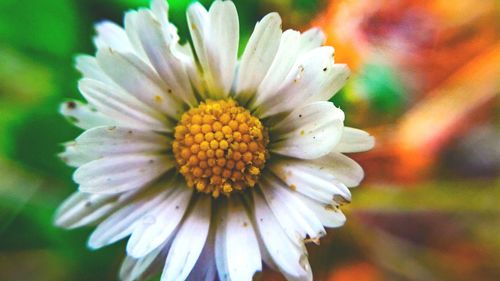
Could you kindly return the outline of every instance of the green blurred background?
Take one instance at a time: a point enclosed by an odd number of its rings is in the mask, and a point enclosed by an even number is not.
[[[246,41],[256,21],[268,12],[278,11],[284,19],[284,27],[302,30],[318,25],[326,32],[328,44],[335,46],[337,61],[349,64],[354,74],[348,85],[332,101],[346,111],[347,124],[366,129],[377,137],[377,146],[372,152],[352,156],[366,168],[366,181],[353,192],[353,202],[347,209],[348,221],[345,227],[330,231],[320,246],[310,245],[310,257],[316,280],[344,281],[409,280],[500,280],[500,105],[498,95],[500,91],[500,0],[429,1],[405,0],[392,1],[346,0],[246,0],[235,2],[239,10],[242,40]],[[106,19],[121,23],[124,11],[149,4],[147,0],[34,0],[30,1],[0,0],[0,280],[115,280],[124,251],[123,242],[96,252],[89,251],[84,244],[91,229],[65,231],[52,226],[54,211],[63,199],[77,188],[71,179],[72,171],[55,156],[62,149],[60,144],[76,137],[80,132],[57,113],[59,104],[67,98],[80,99],[76,86],[79,75],[72,65],[75,54],[95,52],[92,41],[94,23]],[[187,39],[185,11],[191,1],[171,0],[170,18],[178,27],[182,38]],[[262,280],[282,280],[278,274],[266,270]]]

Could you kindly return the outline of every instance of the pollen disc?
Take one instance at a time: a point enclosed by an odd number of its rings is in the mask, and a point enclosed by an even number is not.
[[[222,194],[229,196],[232,192],[254,187],[269,155],[266,149],[268,142],[268,135],[266,130],[259,119],[255,117],[246,109],[240,106],[233,100],[228,100],[208,100],[184,113],[175,129],[174,138],[172,148],[180,172],[185,178],[188,185],[203,193],[212,194],[215,198]]]

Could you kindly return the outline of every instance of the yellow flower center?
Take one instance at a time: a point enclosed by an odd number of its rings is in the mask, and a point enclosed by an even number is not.
[[[260,120],[255,117],[246,109],[238,105],[234,100],[208,100],[183,114],[180,121],[175,129],[175,139],[172,146],[174,155],[180,172],[185,178],[188,185],[203,193],[212,194],[213,198],[222,194],[229,196],[232,192],[254,187],[263,168],[268,154],[266,148],[268,141],[268,135]]]

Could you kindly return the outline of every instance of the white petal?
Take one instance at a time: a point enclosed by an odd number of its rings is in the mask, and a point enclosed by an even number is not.
[[[125,31],[123,28],[112,22],[108,21],[103,21],[103,22],[96,24],[95,28],[97,32],[97,36],[94,38],[94,42],[97,48],[111,48],[120,52],[129,53],[134,52],[132,47]]]
[[[332,47],[323,47],[314,49],[300,57],[296,64],[292,68],[278,91],[270,96],[258,109],[258,115],[263,118],[290,111],[303,104],[318,101],[323,101],[327,100],[343,87],[349,75],[349,71],[346,65],[334,64]]]
[[[188,70],[191,80],[199,83],[194,83],[197,87],[199,94],[204,98],[211,98],[211,94],[208,90],[208,84],[214,85],[211,73],[203,73],[204,71],[209,69],[206,48],[205,36],[209,33],[208,26],[209,18],[208,13],[204,7],[199,2],[195,2],[189,6],[187,13],[188,24],[195,52],[201,68],[192,67],[196,65],[186,64],[187,68],[190,65],[192,66]],[[203,78],[199,80],[197,77]]]
[[[150,66],[146,64],[134,55],[120,53],[111,49],[100,49],[97,53],[97,60],[103,71],[125,90],[142,102],[159,111],[166,114],[171,117],[176,117],[181,113],[182,109],[181,104],[173,97],[168,88]]]
[[[214,238],[213,231],[211,231],[208,238],[203,250],[195,266],[186,280],[189,281],[213,281],[217,280],[217,269],[215,264],[214,251]]]
[[[78,70],[83,76],[84,78],[88,78],[106,83],[115,84],[102,70],[98,64],[96,58],[92,56],[84,55],[78,55],[75,60],[75,66]]]
[[[126,205],[121,209],[114,213],[102,222],[98,226],[94,231],[89,238],[88,245],[90,249],[97,249],[115,242],[122,239],[131,234],[138,223],[144,216],[153,211],[162,203],[164,199],[172,190],[169,186],[164,183],[162,183],[157,186],[164,187],[162,192],[151,192]]]
[[[110,156],[122,154],[145,153],[166,152],[171,140],[165,136],[149,131],[140,130],[113,126],[101,126],[87,130],[74,141],[65,144],[65,151],[59,154],[59,157],[67,164],[74,167],[78,167],[92,161],[106,156]]]
[[[349,187],[354,187],[358,186],[364,177],[364,172],[361,166],[357,162],[346,156],[337,152],[333,152],[325,156],[314,160],[309,162],[308,164],[312,165],[321,170],[332,175],[337,179]]]
[[[273,260],[273,259],[266,248],[262,238],[257,230],[255,223],[254,225],[256,234],[259,246],[262,262],[271,269],[275,271],[279,271],[279,269]],[[250,206],[250,218],[251,216],[253,223],[254,221],[254,217],[253,212],[254,214],[253,206],[253,202],[249,201]]]
[[[236,96],[242,104],[245,104],[254,94],[262,81],[273,61],[279,46],[282,33],[281,28],[281,17],[276,13],[270,13],[264,17],[261,21],[257,23],[243,54],[240,63],[236,85]]]
[[[231,88],[235,72],[239,40],[239,23],[236,9],[232,1],[223,1],[217,0],[212,4],[208,13],[208,26],[204,31],[203,38],[207,63],[206,67],[202,65],[204,72],[207,76],[207,86],[212,98],[222,98],[227,96]]]
[[[238,198],[229,198],[228,202],[220,210],[218,214],[218,221],[215,248],[217,267],[220,281],[233,280],[247,280],[251,281],[256,272],[261,272],[262,266],[258,241],[250,219],[244,206],[242,201]]]
[[[334,206],[330,204],[324,204],[319,202],[297,193],[294,193],[314,214],[320,221],[325,227],[333,228],[343,226],[346,220],[346,218],[338,206]]]
[[[208,20],[208,13],[205,9],[198,1],[189,6],[187,13],[188,24],[195,54],[188,43],[177,48],[177,56],[183,61],[191,81],[198,93],[203,98],[208,98],[208,94],[206,88],[206,80],[201,70],[207,68],[207,60],[205,50],[205,44],[203,40],[205,30]],[[198,68],[198,61],[200,66]]]
[[[307,52],[315,48],[317,48],[321,46],[325,43],[326,39],[325,34],[318,28],[311,28],[302,34],[300,42],[300,48],[303,53]]]
[[[146,280],[150,279],[146,275],[156,274],[158,269],[160,269],[166,257],[165,248],[170,246],[169,245],[165,246],[162,245],[144,257],[136,259],[127,255],[123,262],[119,274],[120,280],[125,281]]]
[[[344,113],[329,102],[315,102],[297,109],[293,112],[281,122],[276,125],[271,131],[271,135],[274,139],[270,146],[270,151],[280,154],[303,159],[314,159],[325,155],[332,151],[340,140],[342,132],[344,117]]]
[[[255,217],[254,219],[259,233],[265,247],[276,265],[285,276],[287,280],[312,280],[311,268],[307,259],[307,252],[304,246],[299,246],[292,242],[280,226],[275,216],[269,208],[262,195],[254,192],[253,195],[255,210]]]
[[[167,1],[165,0],[152,0],[151,3],[150,8],[153,13],[158,21],[165,27],[169,24],[169,20],[168,16],[169,6]]]
[[[256,100],[252,107],[258,107],[273,96],[278,90],[287,76],[297,59],[297,56],[300,51],[300,40],[301,36],[298,31],[290,30],[286,30],[282,35],[279,48],[271,65],[262,82],[259,86],[256,95]]]
[[[203,69],[208,69],[208,62],[206,54],[206,50],[205,36],[206,30],[208,26],[208,13],[204,7],[197,1],[189,6],[187,13],[188,24],[196,55]]]
[[[125,14],[124,21],[124,26],[126,34],[134,51],[133,54],[139,58],[143,61],[147,61],[147,56],[146,56],[139,39],[139,33],[137,28],[137,24],[138,12],[136,11],[130,11]]]
[[[182,45],[175,45],[173,51],[176,57],[181,61],[185,68],[190,81],[193,87],[199,95],[203,98],[207,98],[206,91],[206,86],[205,81],[201,72],[198,66],[198,62],[197,62],[192,49],[189,43]]]
[[[301,245],[304,239],[308,236],[314,241],[325,235],[326,233],[321,223],[310,209],[300,201],[286,185],[272,174],[266,173],[260,178],[260,184],[263,195],[272,211],[284,230],[293,242],[297,243],[297,245]]]
[[[223,90],[223,95],[227,95],[231,87],[235,72],[239,42],[239,22],[236,7],[232,1],[222,1],[216,0],[211,6],[209,12],[209,28],[210,34],[206,39],[206,49],[209,66],[209,70],[215,81],[215,89],[219,89]]]
[[[63,202],[56,212],[55,219],[55,224],[60,227],[71,229],[90,224],[98,220],[108,214],[113,205],[114,202],[118,196],[116,195],[103,195],[75,192]]]
[[[133,154],[120,155],[107,157],[90,162],[82,166],[76,170],[73,177],[74,181],[80,184],[79,190],[83,192],[87,192],[103,194],[111,194],[125,191],[140,188],[154,181],[160,176],[175,166],[174,161],[168,157],[163,155]]]
[[[113,126],[109,126],[105,127],[97,127],[86,131],[75,140],[74,145],[77,149],[87,154],[93,155],[96,159],[101,157],[121,154],[146,153],[150,153],[166,151],[171,140],[165,136],[164,136],[151,131],[139,130]]]
[[[97,126],[108,125],[112,125],[116,123],[116,122],[99,112],[94,108],[87,104],[75,100],[71,100],[61,104],[59,111],[63,115],[72,123],[77,126],[83,129],[89,129]]]
[[[161,245],[168,239],[184,216],[190,201],[193,191],[183,184],[177,183],[178,186],[175,187],[173,192],[158,206],[157,211],[152,212],[143,218],[138,224],[130,238],[127,245],[127,254],[133,257],[138,258],[145,256]]]
[[[335,202],[343,203],[341,201],[346,201],[350,202],[351,196],[349,189],[332,174],[326,169],[324,170],[307,161],[303,161],[294,159],[280,159],[270,164],[269,169],[292,189],[309,197],[326,204],[331,204]]]
[[[193,208],[184,221],[174,239],[166,260],[164,269],[161,277],[161,281],[176,280],[185,280],[195,265],[202,251],[209,233],[211,210],[211,200],[213,199],[208,196],[200,196],[194,204]]]
[[[178,43],[180,39],[177,28],[174,24],[170,23],[169,20],[168,13],[169,9],[167,1],[157,0],[153,0],[151,3],[151,10],[153,17],[161,26],[161,31],[163,32],[164,36],[169,45],[176,47],[180,45]]]
[[[275,166],[273,163],[272,167],[281,170],[280,166],[285,166],[289,165],[294,166],[304,166],[304,169],[312,169],[314,174],[321,173],[329,174],[334,179],[343,183],[348,187],[354,187],[359,185],[364,176],[364,173],[362,167],[349,157],[337,152],[333,152],[329,154],[317,159],[305,161],[289,159],[278,160]]]
[[[59,208],[56,214],[55,224],[61,227],[68,228],[70,229],[88,225],[92,225],[100,221],[110,215],[116,210],[129,202],[137,196],[142,191],[140,190],[123,193],[118,195],[105,195],[76,192],[65,201]]]
[[[96,159],[95,155],[90,155],[83,152],[75,148],[75,142],[71,142],[64,144],[64,146],[65,150],[61,153],[58,154],[58,157],[66,164],[72,167],[78,167]]]
[[[111,118],[119,125],[134,128],[150,129],[160,131],[170,131],[172,126],[166,118],[161,114],[145,105],[133,97],[116,88],[95,80],[83,79],[79,83],[79,90],[86,99],[102,113]]]
[[[282,85],[294,65],[301,56],[324,43],[325,37],[323,33],[319,29],[313,28],[302,34],[294,30],[286,30],[283,34],[278,50],[271,66],[265,77],[259,87],[256,94],[257,98],[252,106],[252,110],[273,97]]]
[[[366,132],[358,129],[348,127],[344,127],[343,133],[340,141],[334,149],[336,151],[344,153],[349,153],[362,152],[367,151],[371,149],[375,146],[375,139]]]
[[[162,26],[153,16],[149,11],[144,10],[138,12],[137,23],[139,38],[143,48],[151,63],[169,88],[170,93],[181,98],[189,105],[195,105],[197,101],[195,97],[187,74],[183,64],[172,52],[171,48],[173,48],[172,44],[177,44],[177,42],[168,42],[169,38],[165,38],[165,35],[162,30]]]

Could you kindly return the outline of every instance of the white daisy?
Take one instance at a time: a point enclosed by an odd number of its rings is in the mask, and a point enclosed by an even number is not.
[[[73,178],[80,188],[57,210],[56,225],[67,228],[97,225],[88,242],[90,248],[97,249],[128,237],[127,255],[119,276],[124,280],[146,279],[162,270],[161,280],[251,280],[254,274],[262,270],[262,262],[279,271],[289,280],[311,280],[312,276],[304,241],[318,242],[327,227],[340,227],[346,219],[338,207],[352,198],[348,188],[358,185],[364,175],[361,167],[343,154],[371,149],[375,141],[366,132],[343,126],[344,113],[327,100],[344,85],[349,73],[347,66],[334,63],[333,48],[322,46],[325,36],[316,28],[303,33],[292,30],[282,32],[280,15],[271,12],[258,23],[241,57],[238,61],[239,22],[234,4],[229,1],[215,1],[207,12],[199,3],[192,4],[187,13],[193,46],[179,44],[176,28],[168,20],[166,2],[154,0],[150,9],[127,12],[123,28],[111,22],[98,23],[95,41],[98,50],[95,56],[78,56],[76,65],[83,75],[78,87],[88,104],[72,101],[63,104],[61,112],[86,132],[67,145],[61,156],[68,164],[77,168]]]

